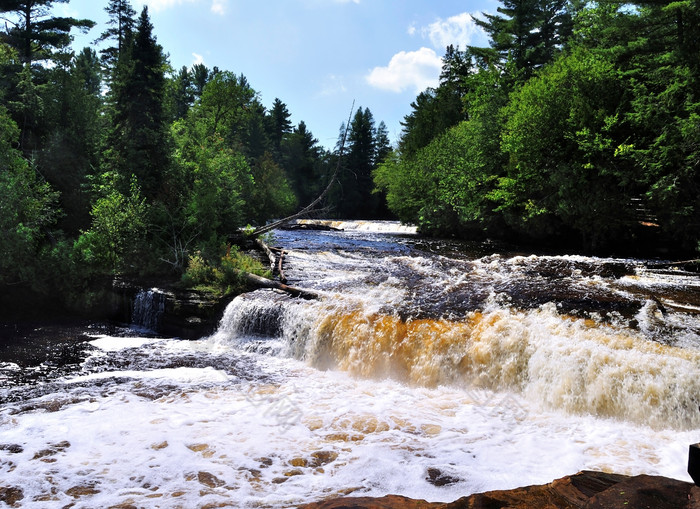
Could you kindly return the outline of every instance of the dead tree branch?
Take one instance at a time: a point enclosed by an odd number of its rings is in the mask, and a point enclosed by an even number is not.
[[[354,101],[353,101],[350,113],[341,142],[336,167],[332,176],[328,184],[321,194],[312,202],[297,213],[256,229],[248,236],[256,237],[273,230],[296,219],[303,217],[313,212],[316,206],[320,204],[326,197],[330,191],[333,185],[338,179],[340,172],[343,155],[348,132],[350,125],[354,108]]]

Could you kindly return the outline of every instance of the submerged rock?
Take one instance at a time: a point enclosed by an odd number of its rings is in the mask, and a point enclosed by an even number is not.
[[[590,471],[584,471],[577,474],[559,479],[544,485],[536,485],[510,490],[501,490],[471,495],[450,503],[434,503],[392,495],[379,498],[363,497],[349,497],[302,505],[298,509],[611,509],[615,508],[636,509],[674,509],[682,507],[700,509],[700,488],[690,483],[664,477],[647,475],[629,476]]]

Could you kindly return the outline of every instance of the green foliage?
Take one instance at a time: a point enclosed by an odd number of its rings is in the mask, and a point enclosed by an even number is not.
[[[143,272],[147,247],[146,242],[148,207],[134,176],[131,181],[129,194],[124,194],[119,190],[110,176],[105,174],[106,181],[99,188],[100,197],[95,201],[91,211],[92,221],[90,229],[84,232],[76,241],[75,248],[83,262],[99,271],[112,274],[137,274]]]
[[[271,217],[282,217],[292,214],[297,206],[297,201],[285,172],[275,161],[271,153],[267,152],[256,161],[252,168],[252,173],[255,184],[252,191],[251,199],[249,203],[248,218],[259,224],[264,224],[265,220]]]
[[[34,170],[14,147],[19,134],[18,128],[4,108],[0,107],[0,285],[19,284],[42,285],[39,275],[40,261],[40,248],[48,228],[55,222],[58,213],[55,204],[58,195],[45,183],[40,180]]]
[[[100,67],[97,55],[93,50],[87,48],[64,67],[55,67],[47,73],[50,85],[45,94],[45,135],[42,149],[37,153],[37,163],[41,172],[54,189],[61,193],[60,203],[65,215],[59,226],[67,233],[73,235],[88,227],[90,206],[88,193],[85,188],[87,177],[99,163],[101,141],[104,124],[100,117],[102,107]]]
[[[197,252],[189,257],[187,269],[183,275],[181,282],[185,287],[208,291],[221,296],[241,293],[247,289],[244,273],[252,273],[264,277],[270,277],[269,271],[265,270],[261,263],[255,259],[240,252],[237,248],[233,247],[219,260],[218,264],[212,264],[205,259],[201,252]]]
[[[77,28],[85,31],[96,25],[93,21],[85,19],[77,19],[69,17],[58,17],[50,15],[50,8],[54,3],[67,1],[65,0],[13,0],[1,2],[0,7],[0,13],[9,14],[13,19],[11,26],[7,29],[5,40],[18,50],[22,63],[29,67],[36,61],[52,58],[56,50],[61,51],[70,44],[70,33],[72,29]]]
[[[160,199],[171,161],[171,141],[165,120],[165,57],[153,34],[153,26],[148,15],[148,10],[145,6],[136,26],[136,31],[125,42],[112,76],[112,104],[114,111],[111,131],[108,137],[108,147],[104,167],[121,175],[122,181],[127,182],[131,174],[135,175],[146,199]],[[129,189],[121,189],[125,194]]]
[[[491,195],[510,223],[537,238],[562,232],[560,227],[580,232],[588,247],[597,247],[602,240],[622,233],[630,225],[630,218],[625,216],[624,204],[628,203],[633,189],[626,189],[629,168],[614,157],[614,151],[623,140],[619,138],[620,129],[619,110],[622,105],[623,87],[612,65],[584,50],[578,50],[561,58],[526,83],[513,97],[504,114],[508,118],[503,136],[502,148],[509,157],[507,177],[500,182],[497,193]]]
[[[388,206],[403,221],[418,224],[423,232],[449,234],[479,227],[486,228],[491,219],[490,206],[487,196],[494,184],[492,153],[489,149],[489,140],[492,146],[494,141],[484,137],[487,124],[479,119],[465,121],[450,129],[410,158],[393,157],[380,166],[375,173],[375,184],[380,188],[386,190]]]

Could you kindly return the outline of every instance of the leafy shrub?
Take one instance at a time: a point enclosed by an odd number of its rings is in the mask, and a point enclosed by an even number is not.
[[[200,252],[190,256],[187,270],[182,277],[182,284],[186,287],[209,291],[219,295],[237,294],[246,291],[246,281],[244,276],[246,272],[269,278],[269,271],[266,271],[261,263],[253,258],[240,252],[237,247],[230,247],[216,266],[207,261]]]

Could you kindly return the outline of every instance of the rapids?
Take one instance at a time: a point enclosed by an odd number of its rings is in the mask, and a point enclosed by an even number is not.
[[[700,277],[640,260],[509,252],[494,245],[424,240],[407,228],[391,222],[328,223],[345,231],[276,231],[272,241],[286,249],[285,272],[290,284],[315,290],[323,296],[314,302],[263,289],[239,296],[229,303],[216,334],[196,341],[163,338],[140,329],[85,329],[61,350],[72,353],[61,367],[45,358],[32,364],[3,358],[0,369],[0,488],[15,495],[15,507],[102,507],[134,505],[140,507],[284,507],[344,494],[379,496],[390,493],[447,502],[473,492],[543,483],[584,469],[663,475],[686,480],[687,446],[700,436]],[[147,309],[143,295],[139,310],[145,315],[159,310]]]

